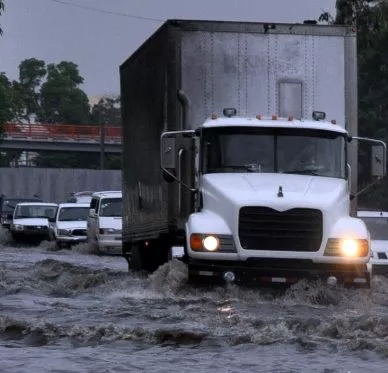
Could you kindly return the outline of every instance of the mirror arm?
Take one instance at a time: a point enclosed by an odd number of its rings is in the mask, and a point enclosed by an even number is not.
[[[384,141],[370,138],[364,137],[353,136],[349,136],[350,140],[348,141],[357,140],[370,142],[383,146],[386,151],[387,148],[386,143]]]
[[[191,192],[195,193],[199,191],[198,190],[197,188],[192,188],[180,180],[173,174],[165,168],[163,167],[161,167],[162,170],[170,176],[181,185]]]
[[[171,135],[176,135],[180,134],[184,137],[192,137],[196,136],[195,130],[183,130],[179,131],[171,131],[162,133],[160,137],[161,141],[166,137],[170,136]],[[161,165],[161,169],[168,175],[176,181],[181,185],[191,192],[195,193],[198,192],[198,188],[193,188],[186,184],[180,180],[172,173],[166,168]],[[161,150],[161,156],[160,154],[161,161],[163,158],[163,150],[161,146],[160,152]]]
[[[382,179],[383,178],[380,178],[369,184],[364,188],[360,190],[355,193],[350,195],[350,200],[352,200],[356,197],[363,193],[369,189],[373,186],[379,183]]]

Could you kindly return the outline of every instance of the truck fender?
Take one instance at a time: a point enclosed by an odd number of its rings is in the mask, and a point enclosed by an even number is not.
[[[340,219],[333,225],[328,237],[331,238],[347,238],[362,239],[366,239],[370,242],[370,235],[368,230],[365,224],[361,219],[350,217],[344,217]]]
[[[189,241],[191,233],[204,233],[226,235],[232,235],[232,232],[223,218],[213,212],[207,211],[202,211],[197,213],[191,214],[186,224],[186,237]]]

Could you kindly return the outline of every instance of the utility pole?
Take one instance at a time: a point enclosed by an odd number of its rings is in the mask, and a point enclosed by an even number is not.
[[[100,132],[100,169],[103,170],[104,170],[105,152],[105,124],[103,119],[102,118],[101,111],[99,112]]]

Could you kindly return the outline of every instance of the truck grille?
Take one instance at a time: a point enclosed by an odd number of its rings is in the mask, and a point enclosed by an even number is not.
[[[239,237],[242,248],[248,250],[294,251],[303,252],[315,252],[319,250],[322,239],[322,214],[320,210],[303,208],[295,208],[282,212],[266,207],[247,206],[240,209],[239,216]]]

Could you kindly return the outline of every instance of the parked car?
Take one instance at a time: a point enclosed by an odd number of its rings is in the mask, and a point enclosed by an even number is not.
[[[1,223],[2,227],[9,230],[12,223],[13,214],[15,207],[18,203],[25,202],[43,202],[42,200],[37,197],[28,198],[10,197],[9,197],[2,195],[0,198],[0,209]]]
[[[103,252],[115,254],[121,254],[122,246],[122,191],[102,191],[93,194],[90,206],[87,229],[88,243],[90,251],[97,254]]]
[[[66,201],[69,203],[88,203],[90,204],[92,198],[92,194],[95,192],[89,191],[80,191],[82,192],[78,192],[72,193],[71,197]]]
[[[370,233],[371,239],[371,245],[372,255],[369,263],[372,274],[377,275],[375,274],[388,276],[388,212],[384,211],[361,210],[357,212],[358,217],[362,219],[366,225]]]
[[[54,218],[59,204],[52,203],[30,202],[24,202],[22,203],[18,203],[15,208],[13,214],[13,221],[10,228],[13,239],[17,241],[21,240],[36,241],[41,241],[45,239],[49,239],[49,220]]]
[[[49,223],[50,236],[52,240],[55,240],[59,248],[69,248],[74,244],[86,242],[87,238],[87,221],[90,204],[88,203],[61,203],[58,207],[56,215],[54,219],[50,219]]]

